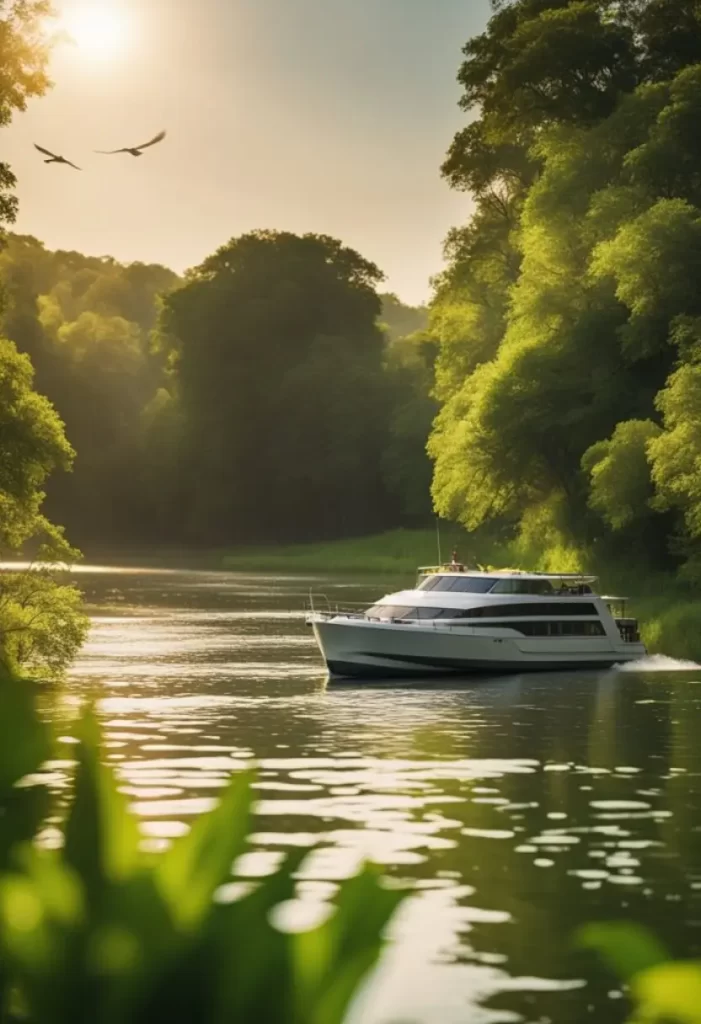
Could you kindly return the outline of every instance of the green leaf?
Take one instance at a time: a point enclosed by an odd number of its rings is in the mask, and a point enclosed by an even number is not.
[[[25,874],[4,875],[0,880],[0,908],[2,960],[8,971],[11,987],[18,990],[29,1011],[29,1019],[38,1024],[61,1024],[68,1020],[78,1024],[80,1016],[77,1011],[84,999],[85,992],[79,957],[83,905],[81,888],[73,873],[62,867],[58,858],[44,852],[33,851],[35,856],[27,852]]]
[[[0,760],[0,794],[4,794],[25,776],[38,770],[50,752],[48,730],[38,717],[36,709],[36,690],[34,685],[28,681],[0,676],[0,749],[2,753]]]
[[[216,890],[230,878],[233,862],[243,851],[248,831],[253,773],[246,772],[235,776],[215,810],[196,819],[188,835],[177,841],[161,860],[157,869],[158,879],[175,919],[187,927],[193,927],[206,914]]]
[[[217,987],[212,1024],[228,1024],[232,1021],[275,1021],[281,1023],[292,1020],[295,986],[291,937],[275,929],[270,920],[271,910],[295,896],[295,874],[308,852],[300,850],[292,853],[278,871],[267,877],[249,894],[233,904],[215,907],[209,927],[210,935],[211,962],[217,964]]]
[[[596,951],[618,977],[623,981],[628,981],[634,976],[669,960],[669,955],[657,938],[645,928],[626,922],[593,923],[584,927],[577,936],[577,945]]]
[[[368,865],[361,874],[344,884],[340,892],[336,911],[328,921],[313,931],[294,936],[297,994],[299,1001],[299,1018],[309,1024],[340,1024],[359,984],[377,960],[382,948],[384,930],[404,896],[401,892],[382,887],[378,871]]]
[[[106,884],[128,877],[140,864],[138,824],[135,818],[128,812],[126,798],[119,793],[113,772],[100,763],[100,733],[96,720],[90,712],[81,723],[79,730],[82,741],[78,749],[78,768],[75,779],[75,796],[65,831],[65,860],[79,874],[91,898],[99,895]]]
[[[49,809],[49,794],[45,785],[34,785],[30,787],[17,787],[0,798],[0,806],[2,813],[2,827],[0,831],[0,871],[6,869],[12,862],[14,849],[19,845],[34,838]]]
[[[681,962],[671,962],[645,970],[633,979],[631,990],[633,995],[639,1003],[637,1018],[642,1024],[701,1024],[701,963]]]

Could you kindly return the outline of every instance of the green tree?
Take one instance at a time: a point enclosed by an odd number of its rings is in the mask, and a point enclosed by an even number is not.
[[[389,392],[389,434],[383,456],[383,474],[387,488],[396,499],[402,520],[410,524],[422,525],[432,520],[431,489],[432,466],[427,452],[427,441],[439,406],[432,396],[435,379],[436,343],[429,331],[419,331],[393,341],[386,350],[386,370]]]
[[[48,50],[45,26],[45,21],[51,10],[50,0],[0,0],[0,127],[10,123],[15,112],[25,110],[28,99],[45,94],[50,84],[47,76]],[[17,199],[12,192],[17,182],[7,162],[0,162],[0,224],[14,222],[17,214]]]
[[[632,420],[619,423],[610,439],[596,443],[585,454],[582,461],[584,471],[589,474],[591,480],[589,504],[604,520],[613,531],[620,531],[634,521],[651,513],[651,502],[654,496],[648,454],[650,443],[661,434],[660,428],[654,422]]]
[[[154,330],[160,311],[160,295],[179,282],[175,274],[163,267],[137,263],[125,266],[109,258],[98,259],[71,252],[50,252],[34,238],[10,235],[0,257],[0,278],[5,290],[4,324],[8,336],[33,359],[38,387],[57,406],[77,455],[73,474],[56,478],[48,486],[47,508],[52,516],[66,523],[72,536],[87,544],[145,543],[155,537],[170,539],[156,499],[155,480],[163,485],[163,468],[157,464],[156,450],[146,444],[147,411],[159,393],[174,389],[166,352],[159,351],[154,343]],[[164,506],[169,491],[162,490]]]
[[[657,406],[663,417],[664,431],[650,442],[649,449],[653,480],[656,489],[658,509],[679,509],[683,515],[688,541],[686,548],[690,558],[688,570],[697,579],[701,574],[701,558],[698,553],[701,539],[701,364],[697,357],[679,366],[657,398]]]
[[[470,226],[449,236],[449,267],[439,280],[431,310],[431,330],[437,341],[436,394],[442,405],[429,447],[435,462],[433,493],[438,511],[475,528],[494,520],[527,532],[536,521],[543,537],[553,538],[545,520],[579,544],[606,543],[608,535],[624,529],[673,563],[684,548],[678,537],[681,512],[688,540],[694,536],[689,464],[681,466],[680,421],[673,410],[682,392],[689,393],[697,349],[699,237],[701,186],[697,133],[690,130],[701,112],[701,67],[684,64],[701,57],[701,31],[697,4],[678,4],[687,35],[682,42],[667,0],[618,4],[523,0],[499,6],[485,34],[469,43],[461,75],[467,108],[478,104],[477,119],[452,152],[445,170],[454,185],[474,190],[478,207]],[[488,154],[481,144],[489,133],[498,142]]]
[[[428,309],[424,306],[413,307],[405,304],[393,293],[385,293],[380,295],[382,306],[380,317],[381,323],[389,338],[390,343],[427,328],[428,324]]]
[[[286,540],[339,536],[369,530],[392,521],[380,467],[387,430],[386,396],[383,381],[383,336],[376,323],[382,307],[375,288],[383,277],[377,267],[334,239],[323,236],[258,231],[235,239],[189,274],[186,284],[166,298],[162,332],[175,348],[186,448],[183,472],[188,484],[186,535],[195,542]]]
[[[61,673],[73,659],[85,637],[87,622],[80,610],[80,594],[75,587],[61,583],[56,564],[75,560],[77,555],[66,542],[62,530],[53,525],[42,513],[43,487],[52,471],[69,469],[74,454],[66,440],[62,423],[50,403],[32,389],[33,374],[29,358],[19,354],[11,342],[0,338],[0,557],[7,558],[29,549],[34,552],[36,563],[26,571],[3,571],[0,575],[0,669],[4,672],[31,671],[53,676]]]

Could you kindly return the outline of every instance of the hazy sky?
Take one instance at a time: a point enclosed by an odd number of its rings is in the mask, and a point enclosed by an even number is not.
[[[179,271],[194,265],[233,236],[258,227],[329,233],[351,245],[386,271],[389,287],[410,303],[427,299],[429,277],[441,267],[441,244],[450,226],[465,221],[471,209],[467,197],[450,191],[438,171],[453,134],[464,122],[456,79],[463,42],[486,23],[489,0],[79,0],[58,0],[57,5],[78,43],[59,45],[51,64],[55,88],[3,131],[4,155],[19,177],[20,216],[16,229],[37,236],[48,245],[118,258],[161,262]],[[137,160],[129,156],[101,157],[90,151],[142,143],[166,127],[169,139]],[[84,168],[81,174],[62,166],[44,166],[33,141],[62,154]]]

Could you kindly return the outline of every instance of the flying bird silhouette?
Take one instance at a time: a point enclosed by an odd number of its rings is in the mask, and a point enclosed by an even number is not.
[[[77,170],[82,170],[78,166],[61,156],[57,155],[34,143],[35,148],[41,153],[50,158],[45,160],[45,164],[50,164],[54,163],[67,165]]]
[[[95,151],[103,155],[114,155],[124,153],[129,154],[135,157],[139,157],[143,155],[142,151],[163,141],[166,137],[166,131],[162,131],[150,141],[141,145],[133,147],[127,147],[112,151]]]

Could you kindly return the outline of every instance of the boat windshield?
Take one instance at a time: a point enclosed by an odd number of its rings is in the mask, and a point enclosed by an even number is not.
[[[516,575],[496,577],[466,575],[461,573],[430,574],[423,577],[418,585],[418,590],[425,591],[504,595],[579,596],[591,594],[592,590],[588,583],[578,578],[522,577]]]
[[[498,579],[476,576],[468,576],[455,573],[450,575],[433,575],[425,577],[418,586],[419,591],[449,591],[467,593],[489,593]]]
[[[552,583],[549,579],[523,579],[516,577],[498,579],[491,592],[495,594],[520,594],[541,595],[554,594],[554,589]]]

